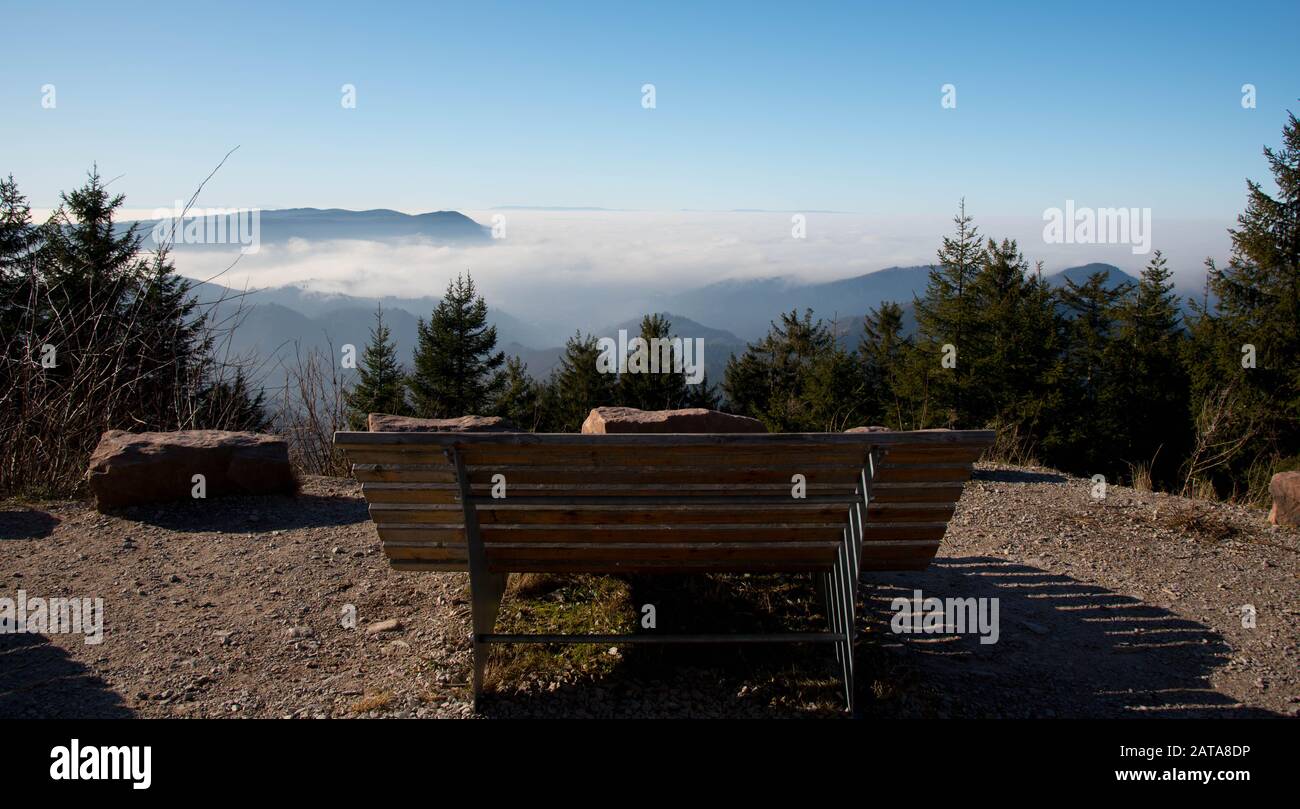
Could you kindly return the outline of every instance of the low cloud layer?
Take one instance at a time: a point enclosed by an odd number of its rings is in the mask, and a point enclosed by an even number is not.
[[[224,252],[182,251],[175,256],[181,273],[196,278],[213,277],[227,286],[265,287],[299,283],[321,291],[367,296],[439,295],[454,274],[469,270],[492,305],[533,321],[607,321],[644,311],[657,298],[727,279],[786,276],[809,282],[850,277],[889,266],[931,263],[943,236],[951,232],[951,216],[882,218],[855,214],[805,213],[806,239],[792,236],[794,213],[645,212],[500,210],[464,212],[484,225],[504,226],[505,237],[482,247],[443,247],[420,241],[381,242],[341,241],[263,245],[259,252],[241,257],[228,271],[232,256]],[[1136,275],[1150,255],[1134,255],[1129,244],[1045,244],[1042,219],[1001,217],[976,221],[982,235],[1017,239],[1029,262],[1043,260],[1046,272],[1091,262],[1108,262]],[[1228,252],[1227,222],[1168,221],[1153,217],[1151,246],[1164,252],[1181,288],[1200,288],[1206,256],[1222,260]]]

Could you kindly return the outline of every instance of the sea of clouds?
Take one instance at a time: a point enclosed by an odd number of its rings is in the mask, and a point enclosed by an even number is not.
[[[232,263],[232,255],[222,251],[178,251],[178,270],[190,277],[217,280],[226,286],[258,288],[298,284],[315,290],[362,296],[440,295],[450,277],[468,270],[491,303],[518,316],[540,320],[586,319],[594,306],[615,316],[644,311],[643,302],[727,279],[785,277],[808,283],[855,276],[887,267],[931,264],[943,237],[952,231],[951,216],[873,216],[845,213],[805,213],[805,238],[795,238],[796,212],[662,212],[512,209],[463,212],[483,225],[504,228],[504,237],[481,246],[447,248],[422,240],[374,241],[346,240],[268,244]],[[1042,218],[990,217],[975,222],[984,236],[1016,239],[1029,262],[1043,261],[1045,273],[1089,262],[1107,262],[1135,275],[1151,256],[1134,254],[1129,244],[1049,244],[1044,241]],[[1205,257],[1223,260],[1228,252],[1227,222],[1163,220],[1153,218],[1152,248],[1163,250],[1181,288],[1198,290],[1203,282]]]

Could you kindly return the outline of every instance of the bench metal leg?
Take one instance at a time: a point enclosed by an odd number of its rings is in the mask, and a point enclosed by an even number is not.
[[[464,518],[471,594],[473,662],[472,679],[474,709],[479,711],[482,692],[484,673],[488,655],[488,645],[483,639],[493,632],[509,574],[489,572],[467,471],[457,449],[453,446],[446,451],[456,470]]]

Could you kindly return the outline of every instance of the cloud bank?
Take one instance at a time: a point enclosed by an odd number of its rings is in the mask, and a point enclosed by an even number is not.
[[[182,250],[175,255],[180,272],[191,277],[216,279],[227,286],[256,288],[296,284],[317,290],[364,296],[439,295],[456,272],[470,271],[491,305],[538,322],[607,322],[646,311],[646,302],[723,280],[784,276],[806,282],[835,280],[884,268],[931,263],[943,236],[952,231],[951,216],[885,217],[835,213],[805,213],[806,237],[795,238],[794,212],[664,212],[493,210],[464,212],[482,224],[504,228],[504,237],[482,247],[445,247],[422,241],[289,241],[242,257],[229,269],[232,253]],[[1090,262],[1108,262],[1135,274],[1150,257],[1133,254],[1129,245],[1046,244],[1040,218],[990,217],[975,221],[984,236],[1016,239],[1029,262],[1042,261],[1047,272]],[[1226,258],[1229,222],[1162,220],[1157,213],[1153,220],[1152,247],[1164,252],[1181,288],[1200,288],[1205,257]]]

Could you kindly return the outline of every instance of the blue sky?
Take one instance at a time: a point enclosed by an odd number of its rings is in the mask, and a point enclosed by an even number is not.
[[[204,193],[201,204],[252,207],[386,207],[412,211],[504,205],[589,206],[651,210],[706,209],[838,210],[875,214],[948,214],[962,195],[977,214],[1034,217],[1069,198],[1082,205],[1151,207],[1159,216],[1229,221],[1243,206],[1245,177],[1267,178],[1260,146],[1277,143],[1287,108],[1300,110],[1300,3],[1040,3],[1016,5],[917,3],[875,4],[651,4],[316,3],[293,9],[277,4],[29,4],[3,0],[7,50],[0,95],[0,173],[13,173],[36,206],[49,206],[96,161],[133,209],[155,208],[187,196],[230,148],[241,146]],[[1257,109],[1241,108],[1241,84],[1257,86]],[[956,85],[957,109],[941,109],[941,86]],[[341,108],[341,85],[357,86],[357,108]],[[655,84],[657,108],[641,108],[641,86]],[[53,83],[58,106],[43,110],[41,87]]]

